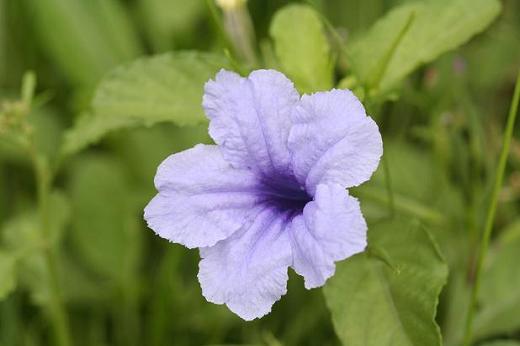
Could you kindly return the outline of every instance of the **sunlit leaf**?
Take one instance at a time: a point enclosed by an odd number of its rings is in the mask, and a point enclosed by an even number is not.
[[[360,346],[401,345],[417,345],[432,346],[441,344],[439,329],[434,320],[440,291],[447,278],[447,267],[437,248],[426,231],[417,223],[398,219],[369,226],[369,247],[368,251],[338,264],[335,276],[326,285],[324,291],[327,303],[331,312],[336,331],[344,345]]]
[[[166,54],[140,59],[130,64],[118,68],[104,78],[98,87],[92,105],[92,113],[84,114],[77,123],[66,135],[63,149],[65,153],[73,153],[98,140],[107,133],[114,130],[136,126],[150,126],[159,122],[171,122],[179,126],[199,124],[206,121],[201,106],[204,83],[215,75],[218,70],[228,66],[226,59],[219,55],[188,52]]]
[[[270,34],[274,41],[276,53],[284,71],[292,80],[300,91],[309,92],[329,89],[332,85],[332,70],[333,66],[329,46],[320,17],[311,7],[304,5],[290,5],[282,9],[275,14],[270,29]]]
[[[500,12],[500,2],[496,0],[428,0],[430,1],[408,3],[395,8],[377,22],[370,30],[353,41],[347,48],[350,53],[351,68],[358,78],[366,87],[384,92],[393,87],[400,81],[419,66],[433,60],[443,53],[459,46],[487,27]]]

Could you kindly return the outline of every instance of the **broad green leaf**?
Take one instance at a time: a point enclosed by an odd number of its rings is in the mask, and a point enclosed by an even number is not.
[[[394,87],[405,77],[419,66],[432,61],[440,55],[461,45],[486,28],[499,13],[501,6],[499,0],[430,0],[422,2],[413,2],[402,5],[391,11],[381,19],[366,33],[357,37],[348,48],[352,70],[361,82],[367,87],[383,93]]]
[[[14,253],[8,252],[0,249],[0,301],[4,299],[7,295],[15,289],[16,283],[16,274],[15,270],[16,262],[16,257]]]
[[[136,128],[119,131],[107,137],[107,142],[116,155],[122,160],[122,164],[142,182],[142,186],[146,188],[146,199],[141,202],[146,203],[150,193],[156,190],[150,183],[153,179],[159,164],[167,157],[171,154],[177,152],[187,149],[199,143],[210,143],[211,140],[208,134],[207,124],[185,127],[178,127],[172,124],[166,123],[161,123],[148,128]]]
[[[92,85],[110,68],[122,62],[127,61],[141,54],[141,50],[137,35],[132,26],[126,9],[117,0],[23,0],[26,4],[31,13],[37,33],[41,42],[41,47],[58,66],[72,83],[80,85]]]
[[[134,188],[129,181],[125,168],[112,158],[99,156],[89,156],[78,161],[72,172],[70,184],[70,192],[72,207],[72,224],[71,239],[77,253],[93,272],[121,281],[126,275],[135,273],[140,254],[139,219],[141,212],[136,206],[133,198]]]
[[[367,251],[338,264],[335,275],[326,285],[324,291],[328,307],[331,311],[335,329],[343,344],[350,346],[411,345],[416,346],[432,346],[441,344],[439,329],[435,322],[436,309],[440,292],[447,279],[447,267],[436,246],[429,235],[419,224],[400,218],[369,226],[369,246]]]
[[[509,333],[520,330],[520,268],[518,265],[518,255],[520,251],[520,220],[504,230],[493,246],[489,256],[483,273],[479,301],[479,310],[475,319],[475,335],[480,338]]]
[[[196,26],[204,10],[204,1],[200,0],[191,1],[179,0],[140,0],[139,4],[142,11],[143,18],[146,23],[146,27],[149,38],[156,51],[166,51],[170,49],[174,46],[176,36],[184,33],[189,29]]]
[[[302,5],[289,5],[278,11],[274,17],[270,29],[270,34],[274,42],[276,54],[284,71],[295,84],[298,89],[303,92],[310,92],[330,89],[332,85],[332,62],[330,49],[320,17],[310,6]]]
[[[200,124],[206,121],[201,107],[204,83],[215,75],[219,69],[228,67],[227,60],[220,55],[191,52],[181,52],[158,55],[153,57],[140,59],[130,64],[118,68],[103,79],[97,89],[92,105],[92,113],[84,114],[73,128],[66,133],[63,150],[67,154],[73,153],[98,140],[110,131],[125,128],[139,126],[150,126],[159,122],[171,122],[179,126]]]

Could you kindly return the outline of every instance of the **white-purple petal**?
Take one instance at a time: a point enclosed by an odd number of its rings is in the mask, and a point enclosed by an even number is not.
[[[292,254],[288,231],[286,233],[287,218],[271,208],[262,208],[252,223],[245,226],[229,238],[218,243],[212,247],[201,249],[201,258],[198,275],[204,297],[209,301],[218,304],[226,304],[229,309],[245,320],[250,320],[261,317],[270,312],[272,305],[286,293],[286,283],[288,279],[288,269],[292,261]]]
[[[364,108],[357,98],[349,90],[334,90],[326,92],[320,92],[310,95],[304,95],[299,103],[292,112],[293,125],[291,129],[288,144],[292,154],[293,171],[300,183],[304,184],[311,195],[318,184],[338,184],[344,187],[350,187],[359,185],[369,179],[377,167],[382,153],[382,139],[377,125],[370,117],[366,116]]]
[[[291,236],[291,243],[293,247],[293,255],[294,261],[292,266],[296,272],[305,278],[305,287],[309,289],[322,286],[328,278],[334,274],[335,268],[335,262],[345,259],[364,250],[367,244],[366,237],[367,226],[360,209],[357,199],[348,195],[347,191],[339,185],[327,185],[321,184],[317,186],[314,201],[308,203],[305,207],[302,214],[294,217],[288,230]]]
[[[264,174],[268,174],[273,171],[287,171],[290,167],[290,156],[287,146],[287,139],[291,125],[290,113],[299,97],[291,81],[279,72],[272,70],[260,70],[252,72],[248,77],[244,78],[233,72],[222,70],[217,75],[215,79],[206,83],[203,101],[203,106],[210,121],[209,130],[211,136],[220,147],[226,159],[236,167],[250,167]]]
[[[230,164],[222,158],[221,153],[215,145],[198,145],[193,148],[171,156],[162,162],[158,169],[155,179],[155,185],[159,192],[146,207],[144,216],[150,228],[162,237],[190,248],[214,245],[218,241],[226,238],[242,227],[253,215],[252,208],[257,204],[259,197],[251,191],[255,190],[256,179],[250,170],[232,168]]]
[[[275,302],[286,292],[288,266],[304,277],[306,289],[321,286],[335,272],[335,262],[365,250],[367,227],[357,200],[349,195],[345,188],[358,185],[369,179],[376,168],[382,153],[382,140],[377,126],[354,95],[348,90],[335,90],[299,97],[292,84],[283,74],[272,70],[257,70],[244,79],[234,72],[222,71],[206,84],[203,105],[210,122],[210,134],[218,146],[199,146],[169,157],[159,167],[155,181],[159,193],[145,209],[145,217],[150,228],[163,237],[191,248],[199,246],[202,259],[199,266],[199,280],[207,301],[226,305],[243,319],[250,320],[267,314]]]

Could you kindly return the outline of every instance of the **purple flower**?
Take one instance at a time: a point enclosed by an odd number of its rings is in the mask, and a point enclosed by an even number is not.
[[[335,272],[335,263],[365,250],[367,227],[357,200],[349,195],[345,188],[356,186],[368,180],[378,165],[382,150],[382,140],[376,123],[368,116],[359,100],[349,90],[333,90],[300,97],[293,85],[283,74],[273,70],[257,70],[245,78],[223,69],[206,84],[203,105],[210,122],[209,132],[217,145],[200,145],[169,157],[159,166],[154,183],[159,192],[145,208],[145,217],[149,227],[162,237],[190,248],[200,248],[199,280],[206,300],[218,304],[224,304],[245,320],[251,320],[269,313],[273,304],[285,294],[289,266],[304,277],[306,289],[322,286]]]

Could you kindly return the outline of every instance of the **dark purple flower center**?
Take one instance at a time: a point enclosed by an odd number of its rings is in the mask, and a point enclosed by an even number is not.
[[[312,201],[312,197],[306,192],[305,188],[300,185],[295,178],[291,176],[287,177],[286,176],[274,175],[275,176],[264,177],[260,180],[261,182],[259,189],[259,193],[264,197],[263,203],[271,207],[275,208],[280,212],[289,214],[293,216],[301,213],[308,202]]]

